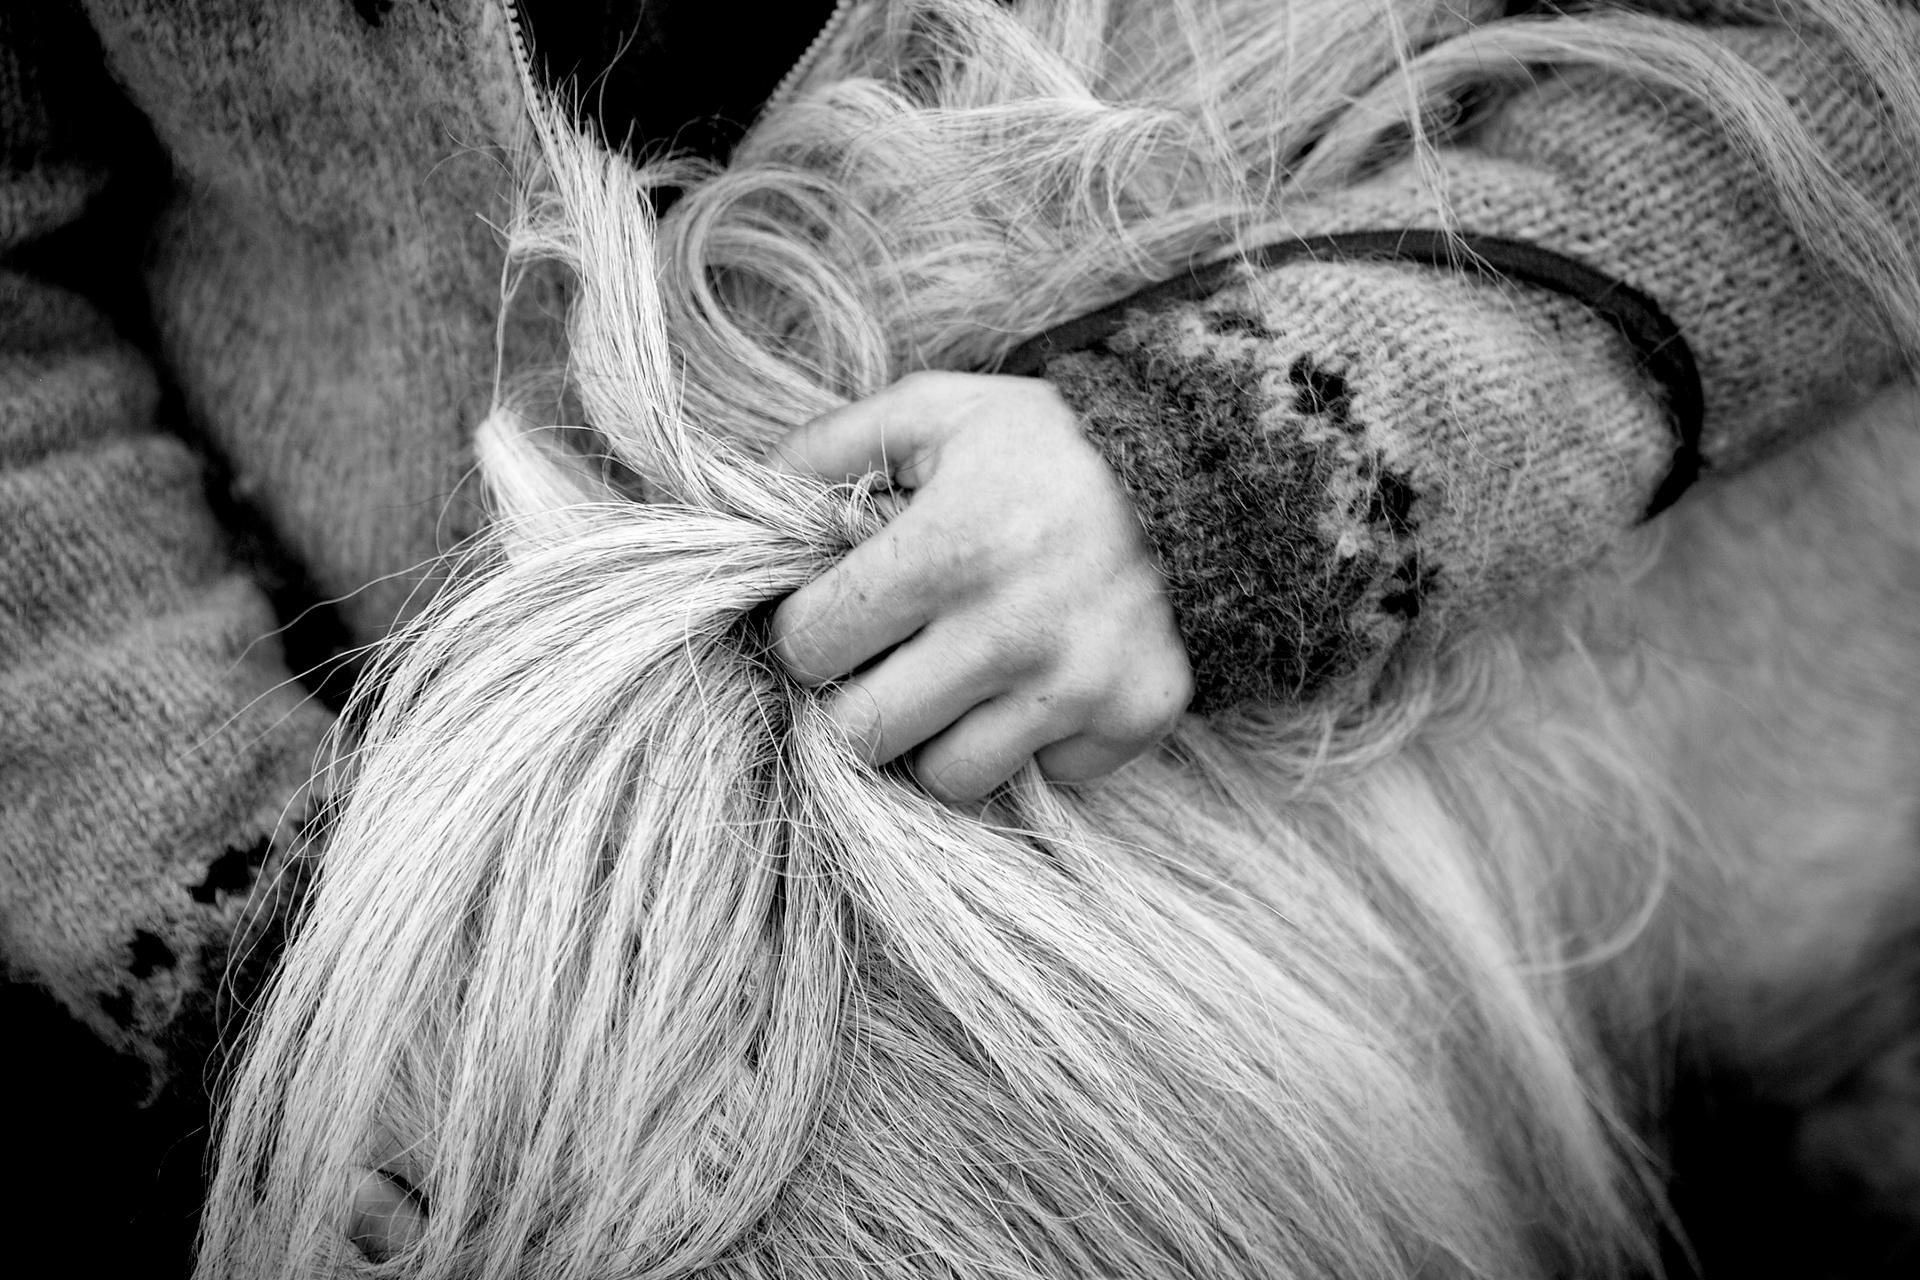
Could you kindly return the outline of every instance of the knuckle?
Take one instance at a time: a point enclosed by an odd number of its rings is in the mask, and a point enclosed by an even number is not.
[[[991,570],[994,559],[993,550],[983,539],[971,536],[963,529],[941,529],[928,537],[926,550],[930,568],[945,579],[945,584],[950,590],[957,581],[971,582]]]
[[[966,375],[949,371],[921,369],[905,374],[893,384],[893,391],[905,401],[926,408],[939,408],[945,406],[964,390]]]
[[[1131,709],[1131,725],[1137,737],[1154,741],[1173,731],[1181,721],[1192,698],[1191,677],[1187,676],[1176,681],[1170,680],[1148,688],[1135,702]]]
[[[998,593],[1004,587],[1015,562],[1004,546],[983,532],[962,523],[919,529],[915,546],[910,552],[919,586],[930,598],[949,604],[982,597],[990,592]]]
[[[1137,680],[1126,685],[1101,728],[1103,738],[1122,743],[1150,743],[1167,735],[1179,724],[1192,698],[1191,676],[1183,672],[1177,675],[1169,673],[1160,678]]]
[[[1014,565],[1043,566],[1060,558],[1062,545],[1073,545],[1063,541],[1063,527],[1070,527],[1070,521],[1064,512],[1043,509],[1019,512],[1003,524],[999,533],[1001,557]]]
[[[1092,672],[1056,672],[1046,691],[1035,695],[1033,700],[1045,720],[1056,728],[1071,729],[1096,728],[1109,719],[1114,705],[1114,693],[1110,686]]]

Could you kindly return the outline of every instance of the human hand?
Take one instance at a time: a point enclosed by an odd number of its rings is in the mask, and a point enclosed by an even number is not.
[[[845,677],[827,708],[869,760],[881,764],[914,750],[914,775],[934,796],[950,803],[981,798],[1032,758],[1053,781],[1081,781],[1111,772],[1171,730],[1192,697],[1192,673],[1158,569],[1124,490],[1055,389],[1036,379],[954,373],[919,373],[796,429],[774,450],[776,466],[838,481],[880,470],[913,498],[884,528],[779,606],[772,621],[773,651],[800,683],[815,687]]]

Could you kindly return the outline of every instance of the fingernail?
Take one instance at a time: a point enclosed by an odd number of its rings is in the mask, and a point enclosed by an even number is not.
[[[871,764],[885,763],[877,759],[882,739],[880,709],[872,694],[858,685],[841,687],[827,702],[826,709],[829,717],[862,759]]]

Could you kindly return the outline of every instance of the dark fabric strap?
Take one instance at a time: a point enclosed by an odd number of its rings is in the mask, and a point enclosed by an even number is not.
[[[1694,357],[1678,327],[1652,298],[1622,281],[1567,256],[1531,243],[1499,237],[1419,229],[1397,229],[1319,235],[1269,244],[1204,264],[1036,335],[1013,350],[999,368],[1004,373],[1038,377],[1053,357],[1093,346],[1119,331],[1132,311],[1205,298],[1227,284],[1243,265],[1265,270],[1298,260],[1397,261],[1471,272],[1494,281],[1510,281],[1550,290],[1579,302],[1611,326],[1634,351],[1644,372],[1664,389],[1675,442],[1672,460],[1645,513],[1648,519],[1667,509],[1695,480],[1703,467],[1700,444],[1705,412],[1704,394]]]

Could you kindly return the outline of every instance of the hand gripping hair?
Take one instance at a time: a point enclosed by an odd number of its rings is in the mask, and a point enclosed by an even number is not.
[[[1508,628],[1398,674],[1377,701],[1334,722],[1257,709],[1213,724],[1196,718],[1115,778],[1068,790],[1023,774],[974,813],[943,808],[900,772],[867,767],[765,651],[766,610],[884,522],[886,494],[776,473],[757,451],[788,428],[916,369],[989,367],[1023,338],[1254,236],[1289,204],[1365,173],[1438,91],[1525,57],[1601,63],[1670,82],[1721,63],[1686,31],[1619,15],[1475,28],[1458,4],[1026,4],[901,0],[830,55],[841,64],[765,116],[724,172],[632,167],[536,107],[539,171],[511,252],[566,263],[576,279],[566,383],[580,426],[539,427],[503,396],[477,441],[498,518],[469,571],[390,647],[342,767],[346,789],[305,917],[232,1076],[199,1262],[202,1276],[623,1277],[1567,1277],[1620,1274],[1649,1261],[1653,1195],[1635,1137],[1677,968],[1678,892],[1717,875],[1674,867],[1696,840],[1671,786],[1675,737],[1658,698],[1620,689],[1637,660],[1569,646],[1559,621]],[[369,1168],[414,1189],[425,1226],[384,1259],[362,1257],[345,1227],[352,1185]],[[1898,241],[1794,188],[1835,259],[1858,266]],[[1700,615],[1662,609],[1659,571],[1639,585],[1596,584],[1581,619],[1617,605],[1653,631]],[[1735,87],[1714,101],[1733,126],[1771,127]],[[1767,131],[1776,177],[1815,153]],[[669,182],[685,190],[657,224],[650,193]],[[1793,589],[1790,557],[1767,580]]]

